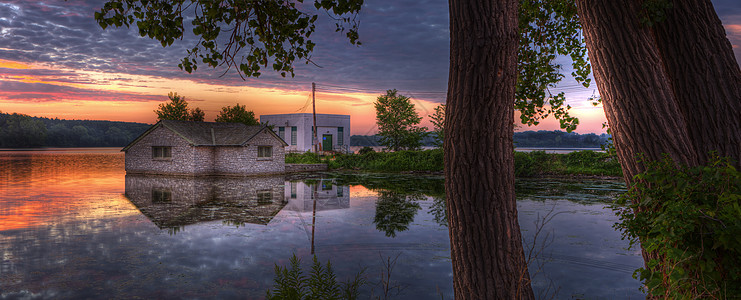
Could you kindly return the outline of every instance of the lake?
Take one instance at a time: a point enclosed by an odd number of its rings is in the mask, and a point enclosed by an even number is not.
[[[311,176],[238,178],[135,176],[125,174],[123,154],[116,149],[60,149],[49,151],[0,151],[0,299],[71,298],[144,298],[155,299],[182,298],[260,299],[273,284],[274,264],[286,265],[293,254],[301,258],[306,270],[314,253],[322,263],[330,261],[339,279],[345,279],[364,269],[368,284],[363,287],[361,299],[384,297],[379,275],[387,269],[383,262],[397,259],[391,271],[392,299],[452,299],[452,271],[444,207],[444,190],[442,177],[360,173],[316,174]],[[630,249],[611,226],[617,220],[607,205],[625,186],[619,181],[563,181],[536,179],[517,181],[519,219],[526,249],[534,249],[539,254],[529,264],[537,297],[569,299],[644,299],[639,282],[631,277],[633,270],[643,265],[639,249]],[[543,226],[536,226],[546,217],[550,220]],[[536,227],[543,228],[535,240]]]

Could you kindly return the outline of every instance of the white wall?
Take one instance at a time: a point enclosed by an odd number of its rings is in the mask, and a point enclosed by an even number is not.
[[[285,140],[289,145],[285,150],[291,152],[305,152],[311,150],[312,142],[312,137],[313,115],[309,113],[261,115],[260,120],[261,124],[267,122],[274,127],[274,131],[279,134],[279,127],[285,127]],[[317,114],[317,134],[320,144],[323,134],[332,134],[333,146],[338,145],[338,127],[343,127],[343,145],[349,145],[350,139],[350,115]],[[296,126],[298,131],[296,145],[292,145],[291,136],[291,126]]]

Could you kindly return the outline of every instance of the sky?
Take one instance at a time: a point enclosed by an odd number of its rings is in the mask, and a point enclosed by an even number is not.
[[[295,63],[295,78],[283,78],[268,69],[258,78],[243,79],[233,70],[226,72],[225,68],[212,69],[203,65],[191,75],[176,66],[196,41],[190,34],[168,47],[162,47],[159,42],[139,36],[136,28],[100,28],[92,17],[105,1],[93,0],[0,0],[0,111],[64,119],[108,120],[156,123],[154,110],[168,99],[167,94],[173,91],[185,97],[191,107],[199,107],[206,112],[206,121],[213,121],[223,106],[245,105],[257,115],[286,113],[311,112],[310,98],[312,81],[317,84],[316,105],[317,113],[350,114],[352,134],[373,134],[377,132],[373,101],[388,89],[397,89],[401,94],[411,97],[420,115],[425,117],[422,126],[432,127],[427,117],[439,103],[445,103],[449,62],[448,2],[444,0],[366,0],[359,17],[361,46],[352,46],[344,36],[335,32],[335,24],[321,13],[312,40],[317,43],[311,59],[319,66]],[[599,94],[594,83],[590,88],[578,87],[573,78],[567,77],[552,92],[565,91],[572,115],[580,118],[579,133],[603,133],[604,112],[589,101],[590,96]],[[741,0],[713,0],[713,4],[733,45],[737,60],[741,62]],[[534,127],[520,126],[519,130],[557,130],[559,123],[551,118]],[[568,66],[569,62],[563,59],[562,65]]]

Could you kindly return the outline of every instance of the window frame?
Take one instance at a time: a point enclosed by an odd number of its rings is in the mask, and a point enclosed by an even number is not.
[[[273,156],[273,146],[269,145],[261,145],[257,146],[257,159],[262,160],[272,160]],[[265,152],[267,148],[268,154],[266,157],[265,155],[264,150]]]
[[[172,158],[172,147],[170,146],[152,146],[152,159],[155,160],[171,160]]]

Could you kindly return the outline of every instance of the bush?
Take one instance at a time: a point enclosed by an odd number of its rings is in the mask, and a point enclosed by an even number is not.
[[[328,161],[329,167],[333,169],[359,169],[373,171],[442,171],[443,167],[443,154],[442,149],[433,149],[435,150],[413,151],[381,152],[369,152],[362,154],[348,154],[336,155],[333,160]]]
[[[372,152],[376,152],[375,151],[372,147],[366,146],[362,148],[358,151],[358,154],[364,154]]]
[[[310,152],[303,153],[287,153],[285,156],[285,163],[292,164],[315,164],[322,163],[321,159],[316,153]]]
[[[329,261],[323,267],[314,254],[310,273],[308,277],[304,275],[300,265],[301,261],[294,254],[289,260],[290,268],[275,265],[275,270],[274,285],[272,290],[268,290],[266,294],[266,299],[274,300],[281,299],[294,299],[298,300],[309,299],[358,299],[359,287],[365,284],[364,269],[357,273],[353,278],[343,282],[337,282],[335,274]]]
[[[634,183],[628,192],[619,198],[614,208],[621,221],[614,226],[623,232],[624,238],[630,239],[631,245],[640,242],[651,258],[647,263],[647,268],[639,268],[633,276],[639,276],[649,295],[671,299],[684,299],[707,298],[725,299],[741,295],[741,225],[741,175],[728,160],[716,157],[709,165],[691,168],[683,167],[678,168],[668,157],[659,162],[646,163],[647,171],[634,177]]]

